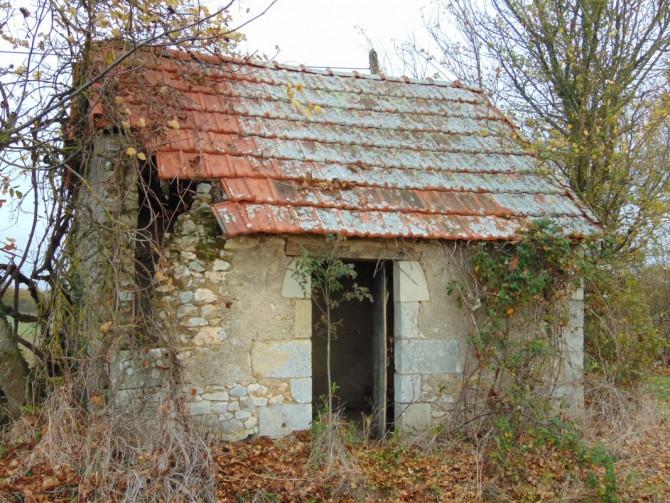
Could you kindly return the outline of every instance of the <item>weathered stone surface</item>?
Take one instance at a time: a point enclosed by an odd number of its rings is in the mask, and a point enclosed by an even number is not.
[[[231,268],[231,264],[227,261],[219,259],[215,259],[211,267],[212,272],[213,271],[227,271]]]
[[[229,391],[229,395],[232,397],[238,398],[246,396],[248,392],[246,387],[242,386],[238,384],[235,384]]]
[[[212,303],[216,301],[217,297],[215,293],[210,290],[206,288],[198,288],[194,293],[194,297],[193,302],[197,305],[202,305]]]
[[[280,405],[271,405],[259,409],[259,435],[276,438],[284,436],[294,431],[308,430],[311,425],[311,405],[307,404],[282,404]]]
[[[422,379],[421,375],[415,374],[403,374],[395,373],[394,378],[394,384],[395,402],[406,404],[421,400],[421,389]]]
[[[243,423],[237,419],[232,419],[220,422],[222,431],[227,434],[239,432],[239,431],[244,429]]]
[[[176,311],[176,317],[181,318],[192,316],[190,317],[195,316],[199,313],[198,308],[191,304],[183,304],[178,307]]]
[[[257,383],[253,383],[248,386],[247,387],[248,392],[252,394],[260,395],[264,395],[268,390],[269,389],[265,386],[261,384]]]
[[[235,415],[236,418],[241,420],[245,420],[251,417],[251,412],[247,410],[240,410],[236,412]]]
[[[418,322],[420,303],[418,302],[394,302],[394,336],[397,338],[410,339],[419,338]]]
[[[290,340],[288,341],[257,341],[253,344],[251,355],[253,372],[263,377],[272,378],[306,377],[311,375],[311,340]]]
[[[220,309],[216,306],[211,304],[207,304],[200,308],[200,313],[203,318],[210,320],[216,317],[220,314]]]
[[[301,278],[296,272],[296,267],[299,259],[292,260],[285,273],[281,291],[281,295],[286,298],[305,299],[311,298],[311,277]],[[302,281],[305,284],[301,284]]]
[[[250,379],[251,375],[248,351],[232,349],[227,341],[223,345],[207,347],[195,347],[188,351],[177,353],[182,369],[182,379],[185,384],[191,383],[200,386],[222,385],[228,383],[243,382]]]
[[[183,292],[179,292],[178,296],[180,304],[186,304],[190,303],[193,299],[193,292],[187,291],[181,291]]]
[[[203,393],[201,397],[205,400],[216,401],[227,401],[229,400],[229,396],[227,392],[225,391],[216,391],[218,392],[213,392]]]
[[[214,271],[208,271],[204,273],[206,279],[214,283],[221,283],[223,282],[225,278],[225,274],[224,272]]]
[[[428,287],[423,269],[418,261],[395,261],[393,270],[394,292],[394,301],[399,302],[405,302],[428,301],[430,298]]]
[[[426,403],[415,403],[411,404],[395,404],[395,426],[398,431],[409,432],[422,432],[427,430],[431,426],[432,410],[431,404]]]
[[[196,415],[209,414],[211,411],[211,403],[203,400],[203,401],[189,403],[188,406],[189,410],[192,415]]]
[[[312,381],[311,377],[309,378],[294,378],[290,380],[291,391],[291,395],[297,403],[312,403]]]
[[[461,373],[460,352],[460,342],[454,339],[447,340],[400,339],[396,342],[395,355],[395,365],[397,373],[407,374]]]
[[[194,328],[206,326],[208,325],[208,321],[203,318],[199,317],[191,317],[193,318],[188,318],[180,322],[182,325],[190,328]]]
[[[294,302],[294,330],[293,334],[296,339],[307,339],[311,338],[312,332],[312,303],[311,299],[296,299]]]
[[[202,261],[198,260],[194,260],[190,262],[189,262],[188,266],[191,271],[194,272],[204,272],[206,269],[205,265]]]
[[[266,397],[251,396],[250,398],[253,405],[257,407],[264,407],[268,405],[268,401]]]
[[[192,343],[197,346],[208,346],[219,345],[223,343],[227,337],[226,333],[222,328],[216,327],[205,327],[200,329],[196,335],[192,338]]]

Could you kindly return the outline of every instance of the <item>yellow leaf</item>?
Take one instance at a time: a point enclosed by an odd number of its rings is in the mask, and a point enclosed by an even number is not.
[[[25,72],[25,68],[24,66],[20,66],[15,69],[15,73],[20,76],[24,74]]]
[[[175,119],[174,119],[167,122],[167,126],[173,129],[180,129],[180,127],[179,122]]]
[[[113,324],[112,323],[111,321],[107,321],[101,325],[99,329],[102,334],[106,334],[111,329]]]
[[[127,120],[123,120],[122,123],[122,127],[125,129],[130,129],[130,122]]]
[[[144,118],[142,117],[138,119],[138,125],[141,129],[142,128],[146,126],[146,122]]]
[[[146,161],[146,159],[147,159],[145,154],[141,152],[140,151],[137,155],[137,158],[142,161]]]
[[[132,147],[128,147],[126,151],[126,154],[131,157],[133,157],[137,155],[137,151],[136,149]]]

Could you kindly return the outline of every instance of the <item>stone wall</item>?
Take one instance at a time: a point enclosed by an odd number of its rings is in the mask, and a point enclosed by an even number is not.
[[[185,405],[197,424],[229,441],[257,434],[277,437],[310,427],[312,416],[311,307],[310,285],[301,286],[293,275],[297,252],[289,254],[289,240],[279,237],[241,237],[224,240],[210,209],[210,184],[200,184],[192,210],[180,216],[171,236],[166,236],[163,256],[157,276],[156,295],[159,331],[165,345],[174,349],[178,368],[178,384]],[[459,270],[452,257],[440,243],[426,242],[391,242],[376,240],[350,240],[342,248],[341,258],[393,259],[394,359],[395,427],[402,431],[420,431],[445,420],[460,392],[466,356],[468,324],[465,312],[458,305],[455,297],[447,294],[447,287]],[[159,399],[163,352],[156,350],[139,355],[121,354],[113,365],[114,380],[123,399],[134,400],[140,390],[153,401]],[[567,348],[564,375],[571,378],[571,386],[561,388],[566,399],[578,402],[581,376],[583,306],[577,293],[565,337]],[[308,249],[316,240],[305,239],[292,249]]]
[[[191,211],[180,216],[172,234],[166,237],[156,290],[159,329],[166,343],[176,348],[179,385],[185,405],[197,424],[227,440],[235,440],[256,434],[278,437],[290,432],[309,428],[311,420],[311,302],[302,291],[292,291],[290,281],[283,285],[292,259],[284,255],[284,240],[276,238],[243,238],[223,240],[210,208],[210,184],[200,184]]]

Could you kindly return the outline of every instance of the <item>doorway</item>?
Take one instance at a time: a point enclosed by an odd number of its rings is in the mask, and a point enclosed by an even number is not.
[[[341,410],[346,418],[356,422],[361,421],[364,415],[372,417],[374,434],[381,437],[387,430],[392,418],[393,386],[393,348],[392,263],[385,261],[347,261],[357,273],[356,279],[343,279],[343,292],[351,291],[354,282],[372,295],[372,300],[344,300],[331,314],[331,318],[336,325],[336,334],[331,341],[331,368],[332,380],[336,386],[334,407]],[[327,392],[327,365],[326,332],[318,302],[316,298],[312,303],[312,357],[313,403],[321,407]]]

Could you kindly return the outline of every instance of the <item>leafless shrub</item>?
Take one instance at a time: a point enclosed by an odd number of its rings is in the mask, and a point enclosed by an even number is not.
[[[169,398],[152,408],[153,414],[136,414],[129,411],[120,411],[111,405],[87,410],[76,402],[71,388],[64,387],[52,392],[40,415],[43,432],[41,439],[25,460],[26,469],[42,463],[55,467],[67,466],[80,475],[77,491],[79,499],[89,501],[215,501],[214,461],[206,442],[191,427],[186,416],[182,414],[178,403]]]
[[[330,414],[321,411],[313,427],[312,448],[308,462],[311,467],[320,470],[321,476],[328,481],[330,486],[334,488],[334,493],[339,497],[349,496],[359,499],[363,496],[363,481],[360,470],[346,445],[346,441],[348,433],[348,425],[342,416],[341,410],[334,409]]]
[[[663,416],[657,400],[641,388],[634,390],[619,387],[604,380],[589,379],[586,386],[587,394],[587,405],[584,423],[584,428],[587,438],[600,439],[614,452],[620,451],[626,439],[634,439],[659,427],[663,421]]]

